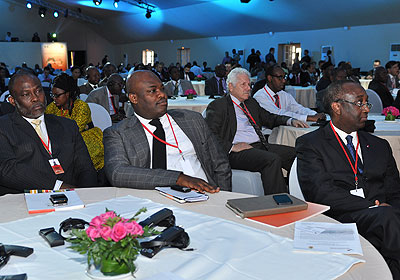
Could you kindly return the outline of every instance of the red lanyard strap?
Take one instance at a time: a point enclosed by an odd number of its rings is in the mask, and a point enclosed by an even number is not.
[[[276,103],[276,99],[274,99],[268,91],[264,85],[264,89],[267,93],[273,102],[275,106],[279,108],[280,110],[280,106],[279,107]],[[280,103],[278,104],[280,105]]]
[[[52,155],[52,154],[49,148],[50,144],[50,140],[48,136],[48,142],[47,146],[39,135],[39,137],[44,147],[51,157]]]
[[[358,179],[357,175],[357,171],[358,155],[359,142],[358,133],[357,136],[357,147],[355,152],[356,154],[355,159],[355,163],[354,167],[353,165],[342,143],[342,142],[339,137],[332,124],[332,120],[330,123],[330,125],[331,127],[336,137],[336,138],[340,145],[353,171],[355,178],[356,184],[356,188],[357,186]]]
[[[179,147],[178,143],[173,127],[169,117],[167,113],[166,115],[167,117],[172,131],[173,133],[174,138],[176,143],[176,145],[171,144],[162,139],[161,139],[152,133],[147,127],[147,126],[142,123],[141,123],[144,128],[157,140],[164,144],[172,147],[178,149],[179,153],[182,154],[182,152]]]
[[[243,102],[243,104],[246,110],[245,110],[234,101],[232,100],[233,103],[244,112],[244,115],[245,113],[248,117],[252,118],[250,119],[255,123],[253,124],[257,124],[251,115],[246,106]]]

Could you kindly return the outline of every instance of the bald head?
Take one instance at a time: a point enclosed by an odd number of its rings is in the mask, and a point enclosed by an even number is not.
[[[167,95],[165,94],[163,85],[159,78],[152,72],[145,70],[140,71],[136,71],[130,75],[128,77],[126,85],[130,100],[134,108],[135,113],[147,119],[153,119],[158,118],[162,116],[166,113],[167,109]]]

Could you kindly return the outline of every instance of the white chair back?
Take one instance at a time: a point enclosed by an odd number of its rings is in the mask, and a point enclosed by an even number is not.
[[[298,181],[297,170],[297,157],[296,157],[292,165],[289,176],[289,193],[293,196],[302,200],[304,200],[304,196],[303,195]]]
[[[88,96],[87,94],[80,94],[79,97],[82,101],[86,101],[86,100]]]
[[[86,83],[88,81],[86,79],[82,78],[78,78],[78,79],[77,83],[78,87]]]
[[[258,172],[253,172],[241,170],[232,169],[232,192],[235,192],[255,195],[260,196],[264,196],[264,190],[263,185],[261,179],[261,174]]]
[[[91,115],[92,121],[94,126],[99,128],[103,131],[112,125],[112,121],[110,116],[106,109],[101,106],[101,105],[94,103],[88,103],[89,107],[91,111]]]
[[[370,102],[373,106],[370,111],[370,113],[377,113],[381,114],[383,110],[383,107],[381,99],[378,94],[374,91],[370,89],[366,89],[366,92],[368,96],[369,104]]]

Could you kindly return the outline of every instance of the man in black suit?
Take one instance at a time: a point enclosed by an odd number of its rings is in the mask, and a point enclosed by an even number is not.
[[[227,80],[229,93],[223,97],[217,99],[210,103],[207,109],[206,121],[212,131],[218,138],[226,154],[229,154],[229,160],[232,168],[256,172],[260,172],[261,174],[265,194],[269,194],[283,192],[287,192],[287,187],[280,168],[290,170],[294,157],[294,149],[286,146],[268,144],[260,129],[262,125],[271,128],[281,125],[292,125],[298,127],[306,127],[305,123],[289,117],[272,114],[262,108],[250,95],[250,74],[246,69],[240,68],[235,68],[230,73]]]
[[[12,77],[9,84],[9,89],[11,94],[10,103],[15,106],[16,112],[0,117],[0,195],[22,192],[26,189],[56,189],[74,186],[80,187],[97,185],[97,175],[84,142],[75,121],[52,115],[44,115],[46,105],[44,91],[38,78],[32,74],[24,72],[19,72]]]
[[[215,76],[205,81],[205,95],[209,95],[212,96],[217,95],[221,96],[224,95],[227,90],[226,79],[226,69],[225,65],[221,64],[218,64],[215,68]]]
[[[98,84],[100,80],[100,73],[97,68],[93,66],[89,66],[86,70],[86,75],[87,73],[86,79],[87,77],[88,82],[78,87],[81,94],[88,94],[93,90],[98,88],[99,87]]]
[[[296,148],[298,160],[298,178],[303,193],[306,200],[331,206],[326,214],[339,221],[345,223],[356,223],[359,233],[372,243],[381,253],[387,262],[395,279],[400,279],[400,182],[399,173],[388,142],[371,134],[359,130],[364,127],[371,106],[368,102],[368,97],[365,91],[359,84],[347,80],[335,82],[329,86],[324,99],[325,107],[329,109],[332,121],[328,124],[313,132],[307,134],[297,139]]]
[[[388,87],[387,86],[388,74],[387,70],[383,67],[380,66],[375,69],[375,75],[373,80],[369,83],[368,88],[371,89],[376,92],[379,96],[382,102],[383,108],[389,107],[390,106],[394,106],[398,108],[400,108],[400,98],[398,94],[395,100],[394,99]]]

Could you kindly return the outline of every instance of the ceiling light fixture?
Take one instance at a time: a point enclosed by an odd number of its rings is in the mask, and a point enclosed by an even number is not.
[[[93,3],[97,6],[99,6],[102,2],[102,0],[93,0]]]
[[[26,3],[26,7],[29,9],[33,8],[32,7],[32,3],[28,1]]]
[[[149,10],[148,9],[145,15],[146,18],[149,19],[151,18],[151,11]]]
[[[58,18],[59,14],[57,10],[56,9],[53,13],[53,16],[56,18]]]
[[[240,0],[241,3],[248,3],[252,0]]]
[[[44,18],[47,10],[45,7],[40,7],[38,12],[40,17],[43,18]]]
[[[118,5],[119,1],[120,0],[114,0],[114,3],[113,4],[115,8],[118,8],[119,4]]]

